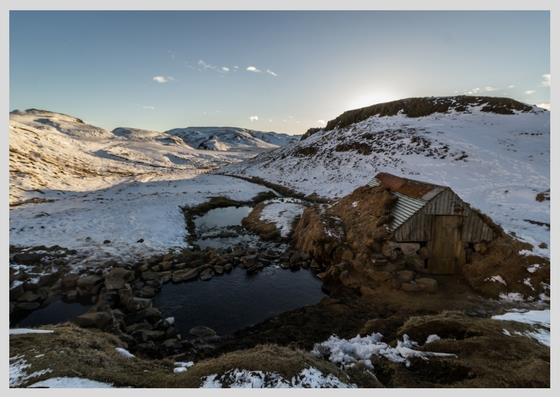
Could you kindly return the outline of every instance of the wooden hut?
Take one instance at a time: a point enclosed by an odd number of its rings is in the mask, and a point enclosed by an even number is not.
[[[487,242],[494,239],[494,232],[478,213],[470,208],[451,188],[404,178],[386,173],[380,173],[368,185],[373,186],[381,186],[389,190],[397,199],[392,209],[392,219],[389,228],[393,235],[394,241],[420,243],[428,254],[424,263],[425,273],[444,274],[455,273],[466,261],[465,249],[479,242]]]

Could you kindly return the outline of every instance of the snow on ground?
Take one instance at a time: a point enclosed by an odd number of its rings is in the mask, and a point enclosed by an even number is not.
[[[127,359],[135,358],[135,355],[134,355],[127,350],[123,348],[117,347],[115,349],[120,356]]]
[[[113,388],[112,384],[97,381],[84,378],[74,377],[54,377],[56,378],[51,378],[40,381],[28,386],[30,388]]]
[[[225,172],[258,177],[293,188],[307,194],[315,193],[327,197],[340,197],[369,182],[379,172],[387,172],[451,187],[466,201],[490,216],[508,232],[514,232],[522,239],[532,244],[534,253],[548,255],[548,250],[536,247],[543,242],[549,246],[549,201],[536,202],[536,195],[550,189],[550,113],[542,110],[505,115],[480,111],[480,107],[471,107],[469,113],[453,112],[413,118],[401,114],[387,117],[373,117],[347,127],[326,131],[322,130],[299,142],[244,162],[227,166]],[[370,147],[372,153],[363,154],[348,147],[362,144]]]
[[[248,200],[267,188],[235,178],[207,174],[195,176],[183,175],[184,179],[155,181],[142,183],[138,181],[120,184],[106,189],[87,192],[69,192],[62,194],[55,202],[21,205],[10,210],[10,244],[23,246],[58,245],[70,249],[75,249],[85,256],[84,263],[109,258],[121,258],[126,259],[186,246],[186,230],[185,221],[179,206],[199,204],[208,200],[210,196],[225,196],[237,200]]]
[[[260,220],[267,222],[274,223],[279,231],[282,237],[287,237],[291,231],[295,218],[301,215],[305,207],[299,200],[293,199],[274,199],[266,202],[264,207],[261,213]]]
[[[192,361],[185,362],[179,361],[174,363],[175,367],[173,372],[177,374],[180,373],[186,372],[188,369],[194,365],[194,362]]]
[[[9,362],[9,387],[19,387],[23,383],[28,380],[35,377],[41,376],[52,371],[49,369],[42,370],[29,373],[27,371],[31,365],[26,361],[24,355],[17,355],[19,356],[10,357]]]
[[[32,334],[43,334],[52,333],[55,331],[51,330],[36,329],[22,328],[14,328],[9,330],[9,335],[13,335]]]
[[[399,340],[396,347],[392,347],[386,343],[382,341],[383,335],[379,333],[373,333],[363,337],[359,335],[350,339],[344,339],[333,335],[323,342],[315,345],[312,352],[315,356],[327,358],[330,361],[344,368],[352,367],[359,362],[369,368],[374,368],[370,359],[374,356],[380,356],[393,362],[402,363],[408,366],[410,358],[415,357],[426,359],[430,357],[455,357],[455,355],[446,353],[421,351],[413,349],[419,346],[418,342],[411,341],[407,335],[403,335],[403,341]],[[426,343],[434,342],[437,335],[427,339]]]
[[[324,375],[321,371],[312,367],[304,369],[297,375],[288,380],[279,374],[274,372],[252,371],[244,369],[233,369],[226,372],[222,375],[212,374],[203,378],[201,388],[221,388],[225,386],[232,388],[343,388],[356,387],[356,385],[345,383],[335,376],[331,374]]]
[[[513,321],[528,324],[534,326],[534,331],[527,331],[523,333],[517,332],[513,334],[528,336],[547,346],[550,346],[550,309],[546,309],[544,310],[516,311],[507,312],[506,314],[492,316],[492,319],[506,321]],[[506,330],[504,329],[504,334],[511,334]]]

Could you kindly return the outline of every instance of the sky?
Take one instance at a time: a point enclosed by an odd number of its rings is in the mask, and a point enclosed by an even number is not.
[[[545,11],[409,12],[353,11],[165,11],[12,11],[10,15],[10,109],[40,108],[69,114],[108,129],[124,126],[162,131],[173,128],[191,126],[233,126],[295,134],[323,125],[346,110],[413,96],[474,95],[506,96],[531,104],[548,104],[550,100],[550,72],[549,13]]]

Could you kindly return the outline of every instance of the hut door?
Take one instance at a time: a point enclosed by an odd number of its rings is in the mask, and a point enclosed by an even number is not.
[[[428,261],[428,272],[438,274],[450,274],[455,273],[457,265],[464,261],[464,250],[461,238],[461,230],[463,217],[455,215],[437,215],[433,217],[432,228],[432,239],[428,244],[430,251],[430,258]]]

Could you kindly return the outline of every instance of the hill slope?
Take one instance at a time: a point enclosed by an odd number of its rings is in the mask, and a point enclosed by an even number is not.
[[[228,129],[241,131],[236,135],[247,135],[253,143],[242,144],[233,139],[218,152],[206,141],[206,145],[197,144],[195,149],[188,144],[188,140],[170,133],[120,127],[110,131],[86,123],[79,118],[59,113],[36,109],[30,109],[23,111],[12,111],[10,117],[10,204],[16,204],[31,199],[47,199],[58,191],[87,191],[109,187],[117,183],[133,180],[152,180],[185,178],[197,173],[251,157],[260,151],[273,149],[293,138],[283,134],[252,132],[256,137],[242,129]]]
[[[508,99],[484,97],[413,98],[347,112],[328,123],[326,129],[310,130],[300,141],[270,153],[265,153],[245,162],[226,167],[225,172],[247,176],[256,176],[294,189],[306,194],[314,193],[331,198],[343,196],[372,179],[376,173],[383,171],[452,187],[465,200],[489,215],[506,229],[536,246],[543,242],[549,244],[549,200],[537,201],[537,195],[549,190],[550,123],[549,112]],[[548,250],[535,248],[545,255]]]

